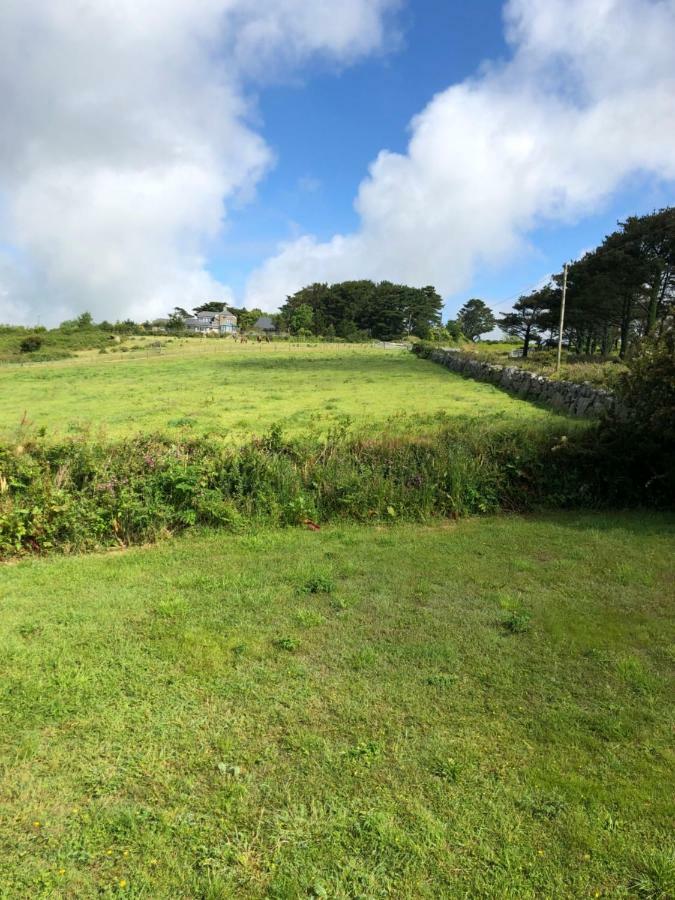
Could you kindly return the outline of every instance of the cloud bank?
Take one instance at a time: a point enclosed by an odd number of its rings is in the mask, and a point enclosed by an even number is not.
[[[268,147],[250,124],[251,103],[246,93],[251,86],[283,76],[315,55],[346,64],[383,46],[389,14],[397,0],[341,0],[339,17],[331,0],[146,0],[89,0],[79,3],[48,0],[4,0],[0,5],[0,95],[4,99],[0,138],[0,321],[54,322],[87,308],[97,316],[145,318],[210,297],[228,299],[228,289],[209,274],[206,263],[211,243],[220,235],[227,205],[249,195],[272,161]]]
[[[249,278],[246,303],[273,310],[286,296],[308,282],[363,278],[400,280],[415,285],[434,283],[446,297],[466,287],[478,266],[502,264],[523,248],[528,232],[543,222],[569,222],[597,210],[628,176],[646,172],[667,180],[675,177],[675,0],[509,0],[504,11],[506,34],[512,52],[507,62],[485,65],[477,76],[439,93],[411,123],[411,138],[406,155],[381,151],[360,187],[355,205],[361,221],[358,231],[321,243],[309,234],[287,244]]]

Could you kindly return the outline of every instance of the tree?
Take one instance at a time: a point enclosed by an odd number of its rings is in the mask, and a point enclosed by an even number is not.
[[[312,333],[317,334],[332,334],[350,340],[372,337],[383,341],[409,334],[425,337],[431,328],[439,325],[442,300],[433,287],[415,288],[386,281],[378,283],[363,279],[332,284],[314,283],[289,296],[279,314],[284,326],[292,329],[292,317],[295,310],[304,305],[312,310]]]
[[[551,303],[552,286],[548,285],[541,289],[520,297],[514,304],[514,312],[506,314],[497,321],[498,326],[509,335],[523,338],[523,357],[527,358],[531,339],[539,335],[544,329],[548,323],[548,313]]]
[[[457,315],[457,320],[461,328],[463,334],[470,340],[475,341],[479,339],[482,334],[490,332],[495,328],[496,322],[494,315],[488,306],[481,299],[473,298],[466,302]]]
[[[449,319],[445,325],[445,329],[453,341],[457,343],[461,341],[463,337],[463,335],[460,324],[457,320]]]
[[[87,328],[92,327],[93,323],[93,318],[90,312],[84,312],[78,316],[76,320],[78,328]]]
[[[313,309],[307,304],[301,304],[292,313],[290,321],[290,329],[293,334],[307,333],[312,334],[313,317]]]
[[[246,308],[242,308],[230,307],[231,312],[237,317],[237,326],[240,332],[246,332],[253,328],[255,323],[262,314],[262,312],[258,309],[247,310]]]
[[[193,311],[195,315],[202,312],[223,313],[226,309],[226,303],[215,301],[209,301],[197,307],[195,307]]]

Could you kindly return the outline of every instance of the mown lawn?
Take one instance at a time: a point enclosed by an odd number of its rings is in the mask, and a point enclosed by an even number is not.
[[[332,527],[316,533],[293,529],[242,534],[204,533],[118,554],[28,561],[0,568],[0,894],[3,898],[84,897],[204,898],[671,897],[675,889],[672,831],[673,517],[651,515],[563,515],[465,520],[451,526]]]
[[[532,421],[550,417],[552,413],[510,396],[489,385],[469,381],[405,351],[382,350],[372,346],[317,345],[300,347],[284,344],[238,346],[228,341],[192,341],[169,344],[162,355],[148,349],[121,354],[23,366],[6,366],[0,369],[0,437],[11,438],[22,420],[56,438],[88,431],[112,437],[144,432],[207,434],[238,442],[279,422],[291,433],[325,432],[347,418],[358,428],[405,430],[428,427],[445,416],[483,416]],[[150,344],[137,341],[139,348]]]

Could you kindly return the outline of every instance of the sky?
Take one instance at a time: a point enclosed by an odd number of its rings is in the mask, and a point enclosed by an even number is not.
[[[0,7],[0,96],[4,97],[0,145],[0,322],[53,324],[89,309],[97,319],[152,318],[209,299],[272,311],[303,284],[365,277],[436,286],[445,301],[445,317],[452,317],[467,298],[478,295],[499,311],[601,240],[622,218],[674,204],[675,195],[675,0],[353,0],[302,0],[144,0],[90,0],[77,4],[55,4],[48,0],[4,0]]]

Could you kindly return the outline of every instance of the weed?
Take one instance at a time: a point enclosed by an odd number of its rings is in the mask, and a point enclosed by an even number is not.
[[[296,651],[300,646],[300,642],[296,639],[292,637],[285,636],[280,638],[275,639],[271,642],[276,649],[292,653]]]
[[[641,900],[671,900],[675,895],[675,852],[670,848],[666,847],[662,849],[652,849],[640,853],[635,864],[635,872],[630,881],[629,887]]]
[[[449,757],[444,759],[435,759],[430,766],[430,770],[433,775],[443,780],[454,783],[458,781],[462,768],[461,764],[455,759]]]
[[[335,583],[329,576],[322,574],[315,574],[308,579],[302,586],[301,591],[308,594],[331,594],[335,589]]]
[[[522,610],[518,611],[512,611],[505,616],[501,621],[501,625],[504,630],[511,634],[523,634],[529,632],[531,628],[531,616],[529,612]]]

